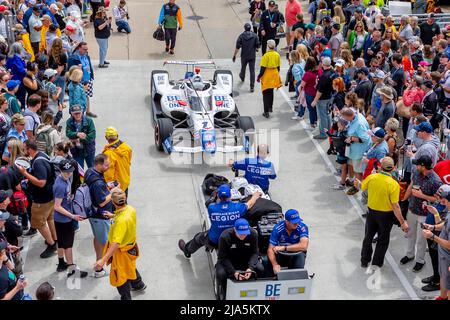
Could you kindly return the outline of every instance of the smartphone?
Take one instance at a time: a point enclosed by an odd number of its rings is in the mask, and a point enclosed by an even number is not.
[[[421,229],[425,229],[424,223],[421,222],[420,225]]]

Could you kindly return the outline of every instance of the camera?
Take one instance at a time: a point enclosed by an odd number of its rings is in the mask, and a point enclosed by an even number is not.
[[[405,139],[404,145],[407,146],[412,144],[412,140],[410,138],[406,138],[408,139]]]

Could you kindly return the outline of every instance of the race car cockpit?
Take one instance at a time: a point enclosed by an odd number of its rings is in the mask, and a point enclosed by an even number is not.
[[[212,110],[212,105],[211,98],[209,97],[204,97],[198,96],[194,93],[193,95],[189,95],[188,97],[188,101],[189,105],[193,111],[197,112],[201,112],[205,111],[208,112]]]
[[[202,76],[198,74],[195,74],[188,80],[187,85],[189,88],[198,91],[205,91],[211,88],[211,84],[208,82],[204,82]]]

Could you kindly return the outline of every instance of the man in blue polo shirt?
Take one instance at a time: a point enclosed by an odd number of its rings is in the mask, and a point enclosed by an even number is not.
[[[223,184],[218,189],[218,197],[220,201],[217,203],[210,204],[208,207],[208,212],[211,223],[210,229],[196,234],[193,239],[186,243],[183,239],[179,240],[178,245],[180,249],[184,254],[186,258],[190,258],[192,254],[205,245],[208,244],[217,249],[220,236],[224,230],[233,227],[236,220],[243,217],[249,209],[253,207],[257,199],[261,197],[261,193],[256,192],[247,203],[233,202],[231,200],[231,191],[230,186]]]
[[[237,161],[233,162],[232,159],[229,164],[233,171],[237,170],[241,170],[245,171],[245,178],[250,184],[254,184],[260,186],[263,191],[267,193],[269,186],[269,179],[276,179],[276,174],[274,166],[271,162],[266,160],[269,153],[269,149],[267,145],[263,144],[257,146],[257,158],[247,158],[242,161]]]
[[[281,269],[281,267],[287,267],[290,269],[300,269],[304,268],[307,250],[309,243],[309,236],[308,227],[303,223],[298,211],[294,209],[290,209],[285,214],[285,220],[278,223],[274,228],[271,235],[267,255],[268,261],[265,260],[266,269],[269,275],[277,274]],[[287,252],[291,253],[300,252],[296,255],[283,255],[279,252]]]

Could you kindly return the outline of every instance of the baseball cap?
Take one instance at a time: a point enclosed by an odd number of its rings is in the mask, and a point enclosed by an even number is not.
[[[433,131],[433,129],[430,123],[426,121],[427,122],[423,122],[418,125],[414,126],[414,130],[416,130],[418,132],[423,132],[432,133]]]
[[[60,161],[58,165],[58,169],[59,168],[61,172],[73,172],[75,169],[71,162],[69,160],[65,159],[61,161]]]
[[[66,30],[72,32],[73,32],[77,29],[72,25],[68,24],[67,26],[66,24]]]
[[[382,169],[390,171],[393,170],[393,169],[395,165],[393,159],[390,157],[383,157],[380,161],[381,167]]]
[[[446,194],[450,193],[450,185],[444,184],[440,186],[436,193],[437,195],[441,197],[445,197],[446,195]]]
[[[322,37],[319,41],[321,44],[326,45],[328,44],[328,39],[324,37]]]
[[[434,19],[435,18],[435,14],[433,13],[429,13],[428,18],[430,18]]]
[[[433,88],[433,85],[431,80],[428,79],[426,80],[421,84],[428,88]]]
[[[428,169],[432,169],[433,165],[433,163],[431,157],[427,155],[423,155],[416,159],[414,159],[412,160],[412,164],[417,165],[423,166]]]
[[[326,16],[323,18],[323,22],[325,22],[330,23],[331,21],[331,17],[330,16]]]
[[[235,229],[237,234],[240,235],[246,235],[250,234],[250,227],[248,222],[246,219],[240,218],[235,221],[234,226]]]
[[[331,66],[331,59],[327,56],[325,56],[322,60],[322,65],[325,66]]]
[[[115,188],[111,190],[111,197],[114,203],[119,204],[117,205],[122,205],[126,203],[127,198],[126,194],[122,189],[118,188]]]
[[[112,137],[116,137],[118,136],[118,132],[116,128],[112,127],[108,127],[105,131],[105,137],[107,138]]]
[[[370,136],[374,136],[380,138],[384,138],[384,137],[386,134],[383,128],[379,127],[377,127],[373,129],[368,131],[368,132]]]
[[[420,61],[419,64],[421,66],[431,66],[432,64],[430,62],[424,61]]]
[[[269,1],[268,6],[275,6],[276,5],[275,1]]]
[[[12,190],[0,190],[0,203],[5,201],[7,198],[11,197],[13,193]]]
[[[288,221],[293,224],[298,224],[302,221],[304,221],[299,217],[299,213],[297,210],[293,209],[290,209],[286,211],[285,215],[285,219]]]
[[[359,13],[363,13],[363,10],[359,7],[357,8],[356,8],[355,12]]]
[[[48,79],[49,79],[58,73],[57,72],[57,71],[53,69],[49,68],[44,71],[44,76]]]
[[[313,23],[308,23],[310,24],[306,24],[305,29],[315,29],[316,25]]]
[[[375,71],[375,72],[370,74],[372,78],[384,79],[386,75],[385,75],[384,71],[383,71],[379,69],[378,69],[376,70]]]
[[[345,61],[342,59],[338,59],[335,64],[335,66],[340,67],[344,66],[345,65]]]
[[[18,86],[19,86],[21,82],[18,80],[9,80],[7,83],[7,88],[8,90],[12,90]]]
[[[4,240],[0,240],[0,250],[5,250],[7,247],[7,242]]]
[[[219,198],[227,198],[231,197],[231,190],[229,185],[225,184],[222,184],[218,189],[218,194]]]
[[[69,112],[72,113],[81,113],[82,111],[82,109],[80,105],[74,105],[70,107]]]
[[[360,68],[356,70],[356,74],[363,73],[366,75],[369,75],[369,69],[367,67],[363,67],[361,68]]]
[[[48,14],[44,14],[41,18],[41,20],[50,20],[51,21],[52,20],[50,16]]]

